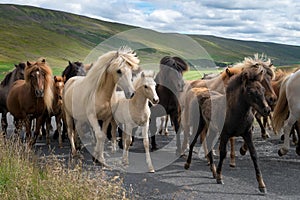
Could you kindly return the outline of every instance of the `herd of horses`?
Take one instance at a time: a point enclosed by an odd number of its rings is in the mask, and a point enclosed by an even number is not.
[[[284,136],[284,143],[277,153],[281,156],[287,154],[290,147],[290,134],[295,129],[299,137],[300,109],[299,98],[300,70],[290,73],[275,69],[270,60],[263,56],[256,54],[254,58],[246,57],[243,61],[225,69],[220,74],[192,81],[184,81],[183,73],[189,70],[189,65],[180,57],[164,56],[159,63],[159,71],[156,75],[147,73],[139,67],[139,60],[135,52],[126,46],[114,51],[110,51],[102,55],[92,65],[84,65],[80,62],[69,62],[61,76],[53,76],[52,71],[44,59],[33,62],[22,63],[15,65],[15,69],[6,75],[0,86],[0,110],[2,114],[1,125],[5,137],[8,125],[6,117],[8,111],[14,118],[14,135],[19,137],[24,126],[26,134],[25,141],[32,148],[41,132],[45,128],[46,142],[50,145],[51,118],[55,117],[57,129],[53,137],[59,137],[59,146],[62,147],[63,134],[67,132],[71,148],[71,156],[78,156],[78,134],[82,126],[87,123],[92,128],[94,147],[92,154],[94,161],[106,166],[104,155],[105,142],[109,130],[111,130],[112,150],[116,152],[117,136],[117,128],[122,126],[123,156],[122,160],[124,165],[128,165],[128,153],[132,140],[132,132],[134,128],[141,127],[146,157],[146,162],[150,172],[154,172],[149,149],[149,138],[151,138],[151,149],[155,150],[159,148],[155,140],[157,117],[169,116],[173,127],[176,133],[176,154],[183,155],[185,151],[189,150],[187,160],[183,168],[188,169],[191,163],[193,150],[199,136],[210,166],[213,176],[219,184],[223,184],[222,171],[222,165],[227,153],[227,142],[231,143],[230,166],[235,167],[234,137],[242,136],[244,143],[239,151],[243,156],[248,149],[254,165],[258,187],[261,192],[267,192],[259,166],[256,152],[252,137],[254,119],[256,118],[262,130],[262,138],[270,137],[266,134],[266,125],[269,117],[276,134],[283,128]],[[218,148],[220,155],[219,164],[215,167],[213,159],[213,148]],[[300,156],[300,142],[297,143],[296,152]],[[180,133],[183,132],[184,140],[180,141]],[[31,126],[34,119],[35,125]],[[263,117],[264,123],[260,122]]]

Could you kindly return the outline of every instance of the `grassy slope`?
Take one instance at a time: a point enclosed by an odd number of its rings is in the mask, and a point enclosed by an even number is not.
[[[135,28],[136,27],[115,23],[111,23],[72,14],[27,6],[23,6],[0,4],[0,80],[10,66],[21,61],[31,60],[35,60],[40,57],[45,57],[54,71],[54,74],[59,74],[66,65],[68,60],[75,61],[82,61],[93,48],[101,42],[110,37],[118,33]],[[300,47],[270,43],[252,42],[220,38],[212,36],[198,35],[192,35],[191,37],[204,47],[216,63],[230,63],[240,61],[246,56],[251,56],[255,53],[265,53],[273,59],[275,65],[288,65],[300,63]],[[148,43],[147,39],[139,39],[136,41],[147,48],[137,52],[143,62],[152,59],[156,63],[161,56],[168,55],[167,47],[156,45],[154,50],[147,47]]]

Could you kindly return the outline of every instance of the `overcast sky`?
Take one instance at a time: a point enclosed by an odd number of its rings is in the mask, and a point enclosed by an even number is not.
[[[143,1],[139,0],[61,0],[8,0],[10,1],[0,0],[0,3],[10,3],[37,6],[38,7],[64,11],[87,16],[95,18],[148,28],[158,31],[165,32],[174,32],[190,34],[203,34],[243,40],[252,40],[266,42],[272,42],[296,45],[300,46],[300,1],[296,0],[200,0],[196,1],[188,0],[170,0],[166,1],[150,0]]]

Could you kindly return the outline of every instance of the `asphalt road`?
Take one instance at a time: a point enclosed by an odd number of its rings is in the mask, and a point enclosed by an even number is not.
[[[229,152],[223,166],[223,171],[224,185],[217,184],[210,171],[206,161],[201,154],[200,158],[197,153],[194,153],[190,169],[184,170],[185,157],[177,158],[172,148],[169,148],[168,157],[174,157],[167,162],[165,158],[159,159],[160,152],[151,152],[152,161],[156,171],[155,173],[148,173],[140,168],[135,172],[134,167],[129,170],[108,169],[104,169],[108,175],[114,176],[119,175],[123,178],[125,187],[127,188],[130,199],[235,199],[300,199],[300,186],[299,182],[300,172],[300,158],[295,152],[295,146],[291,144],[291,148],[287,155],[283,157],[278,157],[277,152],[282,142],[280,141],[279,136],[275,136],[271,131],[271,138],[265,140],[261,139],[258,128],[256,126],[254,137],[255,144],[259,158],[259,163],[267,189],[267,194],[262,194],[258,191],[253,164],[248,153],[244,156],[241,156],[238,151],[242,143],[242,138],[237,139],[236,146],[236,162],[237,166],[234,168],[229,168]],[[68,141],[64,142],[64,147],[60,149],[57,141],[52,141],[51,146],[51,151],[45,144],[45,140],[40,140],[37,144],[36,148],[46,156],[53,153],[61,157],[69,158],[70,149]],[[142,140],[136,139],[130,151],[136,154],[142,155],[143,159],[138,158],[144,162],[143,145]],[[170,136],[158,136],[157,139],[159,147],[169,144],[174,138],[174,132],[170,131]],[[101,167],[93,164],[90,154],[84,149],[83,154],[84,165],[88,167]],[[122,153],[120,148],[114,156],[114,160],[120,160]],[[134,162],[134,158],[130,158],[129,166],[143,165],[138,162]],[[215,156],[215,163],[218,163],[218,156]],[[105,157],[109,157],[113,154],[106,153]],[[13,128],[10,121],[9,132]],[[110,153],[110,148],[105,150]],[[159,164],[165,162],[163,165]]]

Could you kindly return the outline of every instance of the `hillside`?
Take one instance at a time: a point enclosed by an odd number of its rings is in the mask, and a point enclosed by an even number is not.
[[[107,22],[73,14],[27,6],[0,4],[0,65],[17,63],[21,61],[31,60],[35,60],[40,57],[45,57],[52,67],[60,69],[65,67],[68,60],[74,61],[78,60],[82,61],[96,45],[118,33],[136,28],[122,24]],[[222,65],[222,63],[230,63],[242,60],[246,56],[251,56],[255,53],[265,53],[273,59],[275,65],[291,65],[300,63],[300,47],[280,44],[245,41],[235,40],[203,35],[188,35],[200,44],[209,54],[218,65]],[[144,39],[136,39],[136,43],[144,46],[144,49],[138,52],[140,57],[147,59],[153,58],[157,59],[163,55],[169,54],[165,47],[156,45],[155,48],[151,47],[147,48],[148,42]]]

